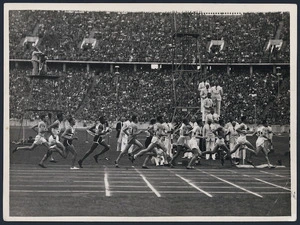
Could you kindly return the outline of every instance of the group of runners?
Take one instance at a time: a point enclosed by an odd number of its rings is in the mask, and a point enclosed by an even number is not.
[[[117,150],[120,153],[114,162],[115,167],[119,168],[122,156],[127,156],[129,160],[133,163],[144,155],[146,156],[143,162],[142,168],[147,169],[150,159],[159,158],[161,162],[156,162],[156,165],[164,165],[174,167],[179,156],[188,152],[191,154],[186,169],[193,169],[196,163],[200,161],[203,157],[207,159],[212,155],[214,160],[217,153],[223,166],[225,159],[229,159],[232,166],[238,165],[241,151],[247,151],[245,162],[254,166],[252,160],[252,156],[262,152],[270,169],[274,167],[270,162],[268,155],[271,151],[272,141],[270,137],[270,131],[265,119],[255,131],[249,129],[246,124],[246,117],[242,115],[240,123],[236,121],[231,121],[225,124],[223,119],[214,120],[208,116],[206,123],[202,127],[202,121],[189,120],[184,118],[181,123],[176,126],[170,121],[165,121],[162,115],[150,120],[149,127],[145,130],[138,129],[138,115],[133,115],[125,121],[124,120],[117,143]],[[37,133],[34,141],[31,146],[16,147],[13,151],[13,153],[23,150],[27,151],[35,149],[38,145],[43,145],[48,149],[38,165],[43,168],[46,168],[45,162],[50,158],[50,162],[54,160],[52,154],[56,151],[62,158],[66,158],[70,152],[72,156],[70,169],[76,169],[83,168],[84,161],[88,157],[96,150],[99,145],[103,147],[98,154],[93,155],[94,160],[98,163],[99,156],[110,150],[110,146],[106,142],[105,138],[112,130],[109,126],[105,116],[100,116],[99,120],[91,127],[87,128],[87,132],[93,136],[93,143],[89,150],[77,161],[77,152],[73,144],[73,140],[79,139],[75,136],[75,127],[76,123],[75,119],[71,116],[64,117],[63,113],[58,113],[56,121],[47,127],[48,118],[45,114],[40,116],[40,121],[34,129]],[[247,139],[247,135],[257,135],[256,148]],[[147,136],[144,145],[141,142],[139,136],[142,132]],[[200,148],[200,138],[206,142],[206,150]],[[227,140],[231,143],[228,145]]]

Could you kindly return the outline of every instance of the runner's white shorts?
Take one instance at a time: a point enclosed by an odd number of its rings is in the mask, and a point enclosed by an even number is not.
[[[266,139],[262,138],[259,137],[256,142],[256,148],[260,147],[264,147],[265,141],[265,140]]]
[[[219,145],[225,145],[225,143],[224,138],[217,138],[216,140],[216,144]]]
[[[59,138],[57,135],[55,140],[52,135],[49,137],[49,142],[50,148],[54,148],[58,142],[59,144],[60,142],[59,143]]]
[[[187,137],[185,136],[180,136],[177,141],[177,145],[185,146],[183,145],[187,144]]]
[[[240,136],[239,138],[238,136],[237,143],[238,144],[245,144],[247,141],[246,136]]]
[[[157,145],[162,148],[166,148],[162,141],[161,140],[161,139],[155,136],[154,136],[151,141],[151,143],[153,143]]]
[[[193,138],[187,142],[188,146],[192,149],[195,149],[200,150],[196,139]]]
[[[43,136],[37,135],[35,138],[34,144],[40,145],[46,143],[47,141]]]

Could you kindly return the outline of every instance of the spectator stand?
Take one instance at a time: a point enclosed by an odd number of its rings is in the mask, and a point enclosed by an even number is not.
[[[47,115],[50,113],[55,113],[62,112],[61,107],[61,99],[60,76],[58,75],[52,75],[41,73],[44,75],[27,75],[30,81],[30,92],[28,96],[28,101],[27,108],[23,112],[21,120],[21,125],[20,129],[22,130],[22,137],[23,143],[25,140],[25,127],[29,127],[28,126],[26,118],[30,118],[34,114],[38,114],[38,118],[41,113],[45,113]],[[48,108],[47,105],[54,106],[53,108]],[[49,104],[50,101],[53,104]],[[20,139],[20,137],[17,138]]]
[[[186,117],[192,113],[196,114],[200,112],[200,103],[199,107],[195,107],[195,103],[196,103],[198,99],[194,98],[198,94],[193,90],[197,90],[197,86],[198,82],[201,78],[201,71],[200,48],[199,39],[200,35],[192,30],[190,20],[191,19],[189,14],[184,14],[180,15],[174,15],[174,33],[172,36],[172,48],[173,52],[172,63],[172,73],[174,102],[173,121],[177,117],[182,113],[187,113]],[[179,24],[176,22],[178,21],[182,22]]]

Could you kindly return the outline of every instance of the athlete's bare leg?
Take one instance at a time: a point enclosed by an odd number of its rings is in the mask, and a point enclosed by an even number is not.
[[[150,144],[147,148],[142,150],[136,154],[134,155],[133,156],[133,160],[140,156],[141,156],[146,153],[150,151],[155,147],[156,147],[157,144],[155,143],[150,143]]]
[[[71,145],[67,147],[69,152],[71,152],[72,156],[71,167],[75,167],[75,163],[77,158],[77,153],[73,145]]]
[[[31,151],[35,149],[38,145],[34,143],[30,146],[17,147],[11,152],[14,153],[20,150],[24,150]]]
[[[201,153],[199,149],[194,148],[193,150],[192,148],[193,156],[189,162],[187,166],[187,169],[192,169],[195,162],[198,157],[201,156]]]
[[[177,149],[175,150],[177,150],[175,155],[173,155],[172,160],[171,158],[170,163],[171,167],[175,166],[174,165],[174,162],[183,151],[184,150],[182,145],[177,145]]]
[[[120,152],[120,153],[115,161],[115,164],[117,168],[119,163],[119,162],[122,156],[126,154],[131,146],[132,146],[132,143],[130,143],[126,145],[124,150]]]
[[[97,159],[99,156],[110,150],[109,144],[108,146],[107,143],[104,141],[99,144],[101,145],[105,148],[101,150],[100,153],[97,154],[93,157]]]
[[[93,152],[94,152],[94,151],[98,146],[100,144],[96,143],[93,143],[93,144],[90,149],[86,152],[82,159],[79,160],[78,163],[81,169],[82,167],[83,169],[82,165],[83,161]]]

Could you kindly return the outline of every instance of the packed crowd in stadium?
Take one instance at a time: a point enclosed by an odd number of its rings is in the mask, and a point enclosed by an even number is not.
[[[22,118],[25,108],[31,107],[30,98],[34,100],[33,106],[38,109],[44,108],[53,109],[59,108],[63,113],[57,114],[57,120],[47,128],[47,116],[40,113],[31,113],[31,120],[40,119],[37,137],[31,147],[16,147],[13,152],[21,150],[30,150],[42,144],[49,148],[39,165],[45,167],[44,162],[55,150],[65,158],[65,149],[70,148],[74,156],[71,168],[79,169],[74,166],[77,154],[72,143],[75,130],[75,119],[98,123],[88,130],[94,137],[94,142],[89,151],[78,162],[80,168],[85,159],[101,144],[104,148],[100,153],[94,156],[95,160],[110,148],[105,142],[105,135],[111,131],[107,124],[117,121],[128,122],[121,132],[124,140],[119,141],[123,146],[119,156],[115,162],[116,168],[122,155],[127,153],[132,144],[138,147],[128,154],[132,163],[140,155],[155,150],[153,155],[158,156],[161,148],[165,163],[172,166],[180,151],[192,150],[193,155],[187,168],[190,168],[203,153],[207,159],[222,148],[226,153],[226,157],[240,158],[234,154],[238,149],[243,148],[253,153],[263,152],[270,168],[268,156],[271,149],[273,131],[269,124],[284,125],[289,124],[289,95],[290,83],[289,66],[285,63],[289,63],[289,13],[246,13],[241,15],[221,16],[210,16],[192,12],[186,13],[141,13],[44,11],[10,11],[10,59],[31,59],[33,69],[25,63],[11,62],[10,75],[10,118]],[[180,60],[199,65],[197,73],[173,74],[170,64]],[[149,135],[152,139],[146,148],[137,140],[138,130],[137,122],[149,122],[151,118],[157,118],[148,128]],[[258,140],[256,148],[245,139],[249,131],[245,123],[263,125],[257,129]],[[89,65],[84,63],[75,65],[69,62],[49,62],[47,72],[40,58],[45,54],[50,60],[87,61],[97,61],[106,63]],[[185,38],[200,37],[197,43],[192,41],[179,43],[173,42],[172,37],[176,28],[177,33],[198,34],[184,36]],[[30,79],[27,75],[39,76],[42,72],[49,75],[58,75],[60,79]],[[173,114],[175,107],[179,107],[200,109],[186,116],[183,110]],[[261,62],[268,63],[284,63],[275,70],[272,64],[261,67],[257,66]],[[235,133],[233,145],[229,147],[229,140],[225,142],[226,136]],[[164,63],[161,68],[150,68],[149,62]],[[171,136],[179,131],[177,142]],[[50,131],[49,142],[43,135]],[[229,63],[217,66],[209,63]],[[64,143],[58,142],[60,137],[64,137]],[[137,62],[147,62],[144,66]],[[225,123],[230,124],[225,130]],[[199,139],[206,143],[201,145]],[[208,65],[201,65],[202,61]]]
[[[110,121],[114,121],[118,118],[126,115],[129,111],[138,113],[140,116],[139,120],[142,122],[148,122],[152,115],[162,114],[171,116],[173,112],[173,94],[171,70],[145,70],[134,72],[128,69],[121,70],[119,76],[113,73],[107,71],[95,76],[93,72],[87,73],[83,70],[73,69],[68,69],[66,73],[55,71],[62,75],[61,84],[62,98],[62,110],[71,114],[76,115],[78,119],[93,121],[98,113],[105,113]],[[265,117],[267,112],[269,120],[274,124],[289,124],[289,83],[290,83],[288,71],[282,71],[282,75],[283,79],[280,83],[278,96],[278,79],[274,74],[256,70],[251,77],[248,70],[242,69],[232,72],[229,76],[223,71],[218,70],[209,72],[207,77],[211,82],[211,86],[216,80],[223,89],[224,93],[222,101],[222,116],[226,119],[233,118],[237,118],[242,114],[247,115],[250,123],[255,123],[255,116],[257,121]],[[12,69],[10,75],[11,88],[10,89],[10,118],[21,118],[23,111],[26,106],[28,99],[24,93],[30,94],[30,83],[28,78],[24,78],[24,74],[32,72],[31,70],[19,69]],[[188,93],[184,90],[185,86],[182,84],[177,87],[176,91],[178,103],[174,105],[181,105],[195,107],[200,107],[200,97],[198,89],[199,79],[191,81],[193,89]],[[47,99],[50,95],[43,95],[42,92],[46,90],[50,93],[57,90],[50,81],[48,85],[42,82],[38,82],[40,86],[35,87],[39,99],[44,97],[42,108],[50,108],[57,103]]]
[[[29,47],[20,45],[21,40],[27,36],[38,36],[42,41],[39,48],[47,54],[50,59],[90,61],[147,62],[172,62],[171,50],[172,42],[172,35],[174,31],[174,13],[159,13],[83,12],[49,11],[10,11],[10,58],[25,59],[30,59],[31,55]],[[210,16],[194,13],[177,14],[177,32],[186,32],[186,23],[190,33],[200,33],[200,49],[202,62],[289,62],[289,13],[246,13],[240,16]],[[269,39],[280,39],[284,41],[280,51],[275,50],[272,54],[264,49]],[[223,49],[207,51],[207,43],[211,40],[224,40],[225,44]],[[96,38],[97,42],[94,48],[88,44],[80,48],[83,38]]]

